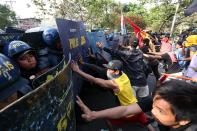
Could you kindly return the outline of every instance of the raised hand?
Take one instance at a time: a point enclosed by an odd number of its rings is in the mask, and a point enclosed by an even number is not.
[[[83,112],[85,114],[82,114],[82,118],[83,118],[88,121],[94,120],[93,119],[93,111],[90,110],[83,102],[78,95],[77,97],[76,95],[77,99],[76,102]]]
[[[97,47],[102,49],[103,47],[103,43],[101,42],[96,42],[96,45]]]
[[[83,58],[80,53],[78,56],[78,61],[80,64],[84,64]]]
[[[78,64],[74,61],[72,59],[71,64],[71,66],[72,70],[76,72],[80,70]]]

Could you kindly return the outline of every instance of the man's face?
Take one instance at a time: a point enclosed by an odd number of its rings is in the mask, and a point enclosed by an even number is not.
[[[32,69],[36,67],[37,63],[35,56],[31,53],[26,53],[28,54],[25,54],[21,56],[18,58],[18,62],[21,68],[27,70],[28,70]]]
[[[176,44],[176,48],[178,49],[182,47],[178,44]]]
[[[177,122],[176,121],[175,116],[172,112],[171,110],[171,106],[168,102],[161,98],[160,97],[159,95],[156,95],[153,100],[153,104],[152,111],[151,111],[155,119],[163,125],[171,127],[175,127],[175,129],[178,125],[179,127],[179,123]]]

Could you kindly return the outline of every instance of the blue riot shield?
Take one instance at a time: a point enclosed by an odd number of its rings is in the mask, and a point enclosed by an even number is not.
[[[72,59],[76,60],[77,59],[79,54],[83,55],[82,56],[86,55],[83,53],[86,52],[88,47],[88,42],[86,34],[85,28],[82,22],[78,22],[69,20],[60,19],[56,19],[57,24],[60,37],[61,41],[61,43],[63,47],[65,58],[69,57],[68,56],[69,51],[70,52],[72,56]]]
[[[79,57],[78,58],[79,54],[83,57],[84,60],[86,60],[86,56],[88,51],[88,42],[89,42],[87,38],[85,28],[82,22],[78,22],[69,20],[60,19],[56,19],[57,24],[60,38],[61,39],[61,43],[63,48],[65,58],[67,59],[68,57],[69,52],[71,53],[72,57],[72,59],[77,61]],[[79,75],[73,74],[73,81],[77,81],[77,83],[74,83],[73,90],[74,90],[74,94],[78,94],[80,91],[82,83],[82,79],[78,76]]]
[[[72,74],[70,68],[70,59],[66,65],[64,60],[58,65],[49,71],[48,73],[44,74],[34,81],[40,81],[45,82],[39,86],[39,87],[18,100],[7,107],[1,110],[0,111],[0,129],[3,130],[35,130],[35,131],[39,130],[43,130],[74,131],[76,126],[75,127],[75,122],[74,103],[72,86],[73,84],[71,79]],[[34,83],[40,83],[36,82]]]
[[[101,58],[106,60],[104,61],[110,61],[111,59],[111,57],[109,53],[102,51],[102,52],[96,47],[96,43],[98,42],[102,42],[106,48],[107,47],[110,45],[107,44],[105,36],[103,32],[101,31],[97,31],[99,32],[90,32],[86,33],[88,34],[89,43],[92,50],[95,55],[98,54],[99,54],[100,57],[103,57]]]

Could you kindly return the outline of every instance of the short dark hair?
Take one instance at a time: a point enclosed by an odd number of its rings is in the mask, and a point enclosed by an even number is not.
[[[188,83],[184,81],[178,80],[172,80],[164,82],[164,84],[159,87],[154,91],[154,95],[159,95],[161,100],[162,99],[163,99],[169,103],[170,103],[172,113],[175,115],[176,119],[177,122],[181,120],[186,120],[197,123],[197,87],[195,87]]]
[[[149,46],[149,44],[150,40],[148,38],[144,38],[146,39],[143,39],[143,43],[148,46]]]

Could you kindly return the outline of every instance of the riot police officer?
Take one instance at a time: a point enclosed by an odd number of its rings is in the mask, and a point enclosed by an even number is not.
[[[48,54],[49,62],[51,65],[51,66],[55,66],[62,60],[63,56],[62,46],[61,46],[59,34],[57,30],[58,29],[52,28],[48,28],[44,30],[42,36],[44,41],[46,45],[48,50]]]
[[[38,63],[36,55],[36,51],[31,48],[28,44],[22,41],[13,41],[9,44],[8,49],[8,53],[9,57],[13,58],[19,65],[19,66],[21,70],[21,75],[25,78],[31,80],[37,77],[37,76],[42,74],[49,70],[50,67],[49,66],[42,69],[38,68]]]

